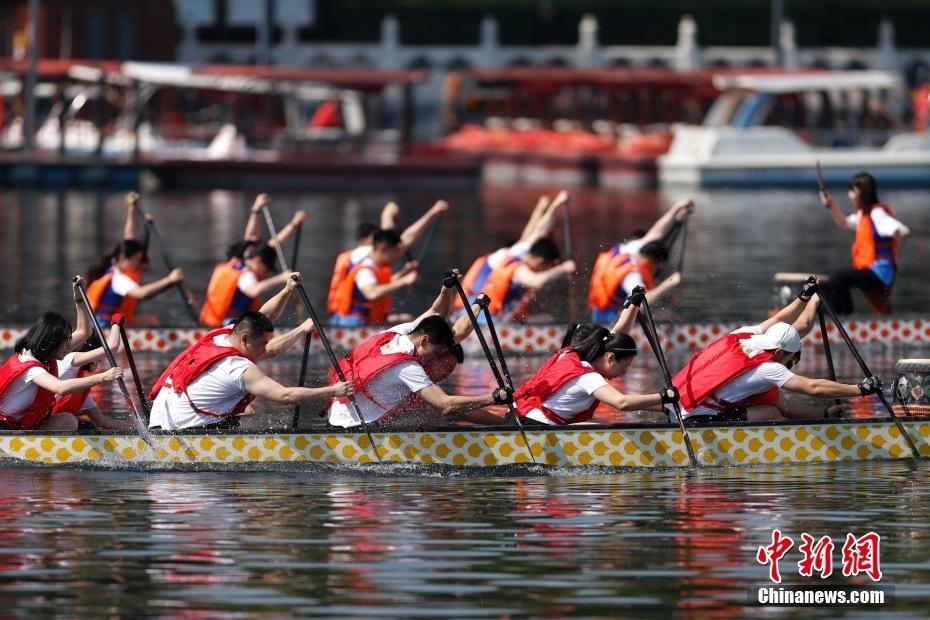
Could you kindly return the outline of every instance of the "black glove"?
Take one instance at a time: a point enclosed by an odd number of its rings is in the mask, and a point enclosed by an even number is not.
[[[646,295],[646,290],[644,287],[637,285],[627,297],[623,305],[624,309],[628,309],[630,305],[634,305],[640,307]]]
[[[502,387],[497,389],[492,393],[493,397],[494,403],[498,405],[509,404],[513,402],[513,390],[506,387]]]
[[[458,280],[459,273],[458,270],[453,269],[447,271],[444,277],[443,282],[443,286],[446,288],[454,288]]]
[[[661,404],[671,404],[679,402],[680,396],[678,389],[673,386],[665,388],[659,392],[661,399]]]
[[[801,290],[798,295],[797,298],[806,303],[810,300],[813,295],[817,293],[818,287],[815,276],[811,275],[807,279],[802,286]]]
[[[474,303],[478,305],[481,310],[487,309],[491,302],[490,298],[484,293],[480,293],[474,298]]]
[[[861,395],[865,396],[881,392],[883,385],[879,377],[873,375],[862,380],[858,385]]]

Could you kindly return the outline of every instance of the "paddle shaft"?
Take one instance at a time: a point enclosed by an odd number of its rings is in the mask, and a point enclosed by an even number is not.
[[[509,387],[512,392],[512,379],[509,386],[505,384],[504,379],[495,361],[482,331],[465,292],[459,280],[455,277],[455,287],[482,348],[499,388]],[[529,445],[527,436],[513,402],[509,402],[508,408],[518,427],[524,442],[527,451],[533,463],[537,463],[535,457]],[[490,331],[494,336],[496,345],[500,351],[499,344],[490,316],[486,315]],[[503,362],[503,355],[501,351],[500,356]],[[507,378],[511,379],[508,371]],[[502,365],[506,368],[506,364]]]
[[[820,192],[826,192],[826,188],[824,180],[822,174],[821,166],[819,161],[815,161],[815,170],[818,186]]]
[[[835,312],[827,300],[822,295],[820,298],[820,308],[824,310],[830,317],[858,364],[865,377],[869,377],[873,376],[865,362],[859,353]],[[892,420],[904,438],[910,449],[915,459],[920,458],[919,451],[906,431],[882,391],[877,391],[876,395],[888,412]]]
[[[80,294],[84,310],[96,335],[99,340],[111,367],[117,367],[115,357],[106,340],[103,335],[94,313],[88,300],[85,292],[83,286],[77,286],[78,290]],[[121,392],[126,400],[135,425],[140,436],[149,446],[154,447],[153,442],[144,421],[132,401],[126,385],[122,377],[118,377],[116,381]]]
[[[306,334],[304,341],[304,345],[300,372],[298,382],[298,387],[305,387],[306,383],[306,377],[308,366],[308,360],[312,338],[311,334]],[[301,404],[299,402],[294,408],[294,412],[292,422],[292,430],[296,431],[298,427],[301,408]]]
[[[164,263],[169,272],[174,270],[176,266],[169,254],[154,224],[148,221],[146,217],[146,213],[141,206],[137,204],[137,208],[144,224],[155,242]],[[178,282],[174,285],[181,296],[191,318],[195,324],[199,324],[199,313],[191,301],[189,291],[184,287],[183,283]]]
[[[131,373],[146,422],[150,419],[150,408],[144,392],[134,359],[127,333],[123,322],[121,321],[118,326],[123,347],[126,353]]]
[[[641,307],[641,313],[638,318],[647,338],[662,372],[666,388],[672,387],[671,376],[658,335],[648,302],[644,296]],[[701,465],[694,452],[687,429],[684,422],[679,402],[674,402],[673,407],[677,415],[679,427],[682,433],[687,453],[693,466],[697,467]]]
[[[831,380],[835,382],[836,380],[836,375],[830,342],[829,341],[823,307],[819,305],[818,308],[818,317],[819,323],[828,371]],[[840,399],[834,399],[835,405],[841,405]]]
[[[297,290],[320,338],[332,366],[340,382],[346,382],[346,377],[340,366],[326,334],[302,284],[298,283]],[[381,459],[368,426],[359,407],[354,395],[349,395],[349,400],[370,443],[376,457],[380,463]],[[277,238],[277,231],[267,205],[262,207],[271,238]],[[275,248],[282,268],[286,268],[286,262],[281,245],[276,243]]]

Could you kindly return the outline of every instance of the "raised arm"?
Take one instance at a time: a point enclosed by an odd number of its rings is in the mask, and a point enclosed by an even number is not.
[[[518,240],[518,242],[526,242],[531,240],[536,228],[537,223],[539,219],[545,212],[549,204],[549,198],[545,195],[539,196],[539,198],[530,217],[524,227]]]
[[[74,330],[72,331],[71,340],[69,344],[69,352],[76,350],[81,347],[90,336],[92,329],[87,313],[84,309],[81,295],[79,289],[83,284],[83,278],[80,276],[75,276],[72,283],[73,300],[75,305],[75,313],[76,317]]]
[[[630,303],[625,303],[616,323],[610,330],[612,334],[624,333],[629,334],[636,322],[636,318],[638,314],[642,297],[645,297],[645,294],[634,291],[630,296]],[[634,296],[639,296],[639,304]]]
[[[312,319],[306,319],[302,324],[282,335],[274,338],[266,345],[266,352],[262,359],[271,358],[289,350],[296,343],[312,333],[315,328]]]
[[[774,315],[760,324],[760,328],[763,332],[778,322],[793,324],[798,320],[808,303],[817,291],[817,285],[814,276],[809,276],[796,299],[789,304]],[[811,331],[809,327],[807,331]]]
[[[126,207],[126,218],[124,223],[123,240],[138,240],[140,237],[138,208],[138,202],[141,196],[135,192],[128,192],[125,197]]]
[[[259,311],[271,320],[270,321],[275,322],[283,312],[297,287],[302,280],[300,272],[285,272],[267,280],[259,282],[249,287],[249,291],[256,287],[262,289],[261,285],[272,280],[272,284],[276,285],[283,281],[284,286],[281,290],[262,305]],[[248,294],[252,297],[259,297],[263,291],[255,295]]]
[[[243,235],[243,240],[258,243],[262,238],[262,208],[267,205],[270,205],[271,200],[269,194],[261,193],[256,196],[250,210]]]
[[[449,204],[443,200],[438,200],[425,214],[404,230],[401,234],[401,250],[405,252],[409,250],[418,239],[425,233],[431,222],[441,215],[449,210]]]
[[[551,234],[555,226],[555,218],[559,208],[568,203],[570,196],[568,192],[562,190],[548,206],[538,219],[531,234],[527,240],[528,242],[532,243]]]
[[[659,241],[665,238],[675,224],[684,221],[694,209],[694,201],[690,198],[686,198],[677,202],[652,225],[642,240],[643,244],[653,241]]]
[[[841,230],[850,231],[851,229],[846,219],[846,215],[840,210],[832,196],[825,190],[821,190],[820,195],[821,203],[828,209],[835,223]]]
[[[681,283],[682,278],[681,273],[676,271],[653,288],[646,293],[646,298],[649,303],[654,303],[660,299],[666,294]]]
[[[301,228],[306,218],[306,213],[302,210],[298,210],[293,214],[291,221],[280,230],[274,239],[270,240],[268,244],[271,247],[281,246]]]
[[[253,365],[243,375],[245,387],[249,393],[261,398],[289,405],[297,404],[309,400],[343,396],[353,394],[352,383],[346,382],[317,388],[297,387],[285,387],[263,373],[258,367]]]
[[[396,230],[398,226],[398,222],[400,214],[400,207],[395,201],[389,201],[384,207],[380,215],[379,225],[382,230]]]
[[[71,366],[78,367],[101,360],[106,356],[104,347],[98,347],[89,351],[79,352],[74,355]],[[119,326],[114,324],[110,328],[107,338],[107,344],[113,353],[118,353],[121,348],[121,342]]]
[[[576,265],[574,261],[569,260],[541,272],[534,272],[528,267],[524,265],[518,268],[514,274],[514,281],[518,284],[536,290],[542,289],[551,282],[557,279],[574,274],[576,271]]]
[[[416,318],[413,322],[417,324],[429,316],[437,315],[446,318],[449,314],[451,310],[453,300],[455,299],[456,293],[454,286],[446,286],[445,281],[431,306],[423,313]],[[460,279],[462,275],[455,269],[455,276]]]

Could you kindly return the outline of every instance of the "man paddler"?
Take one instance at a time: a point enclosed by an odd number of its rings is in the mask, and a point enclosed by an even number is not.
[[[881,391],[882,383],[877,376],[868,377],[856,385],[840,383],[824,379],[811,379],[790,372],[792,368],[801,358],[801,339],[812,329],[818,303],[816,282],[812,276],[804,285],[797,298],[771,318],[758,325],[742,327],[715,341],[691,357],[687,364],[672,378],[673,385],[678,389],[684,418],[690,423],[709,421],[745,421],[754,422],[787,419],[815,419],[841,416],[846,406],[839,405],[823,409],[787,399],[784,390],[820,399],[866,396]]]
[[[340,383],[318,388],[286,387],[264,374],[256,364],[258,360],[273,357],[285,351],[315,328],[310,319],[286,334],[275,338],[272,320],[262,312],[249,310],[238,318],[233,325],[214,330],[179,355],[167,368],[152,388],[150,398],[154,399],[151,410],[150,428],[172,431],[205,426],[220,428],[234,428],[238,426],[238,416],[249,412],[250,403],[257,397],[284,404],[292,405],[307,401],[351,394],[353,390],[351,383]],[[299,274],[293,274],[288,283],[288,296],[299,282]]]
[[[676,271],[656,285],[655,279],[668,259],[669,249],[663,241],[671,232],[674,227],[683,225],[695,207],[692,199],[682,199],[668,211],[640,238],[615,244],[597,256],[592,272],[589,288],[589,307],[592,313],[592,322],[610,325],[617,320],[626,298],[638,285],[647,289],[646,299],[652,303],[681,283],[681,274]]]
[[[458,342],[470,333],[467,318],[458,320],[454,330],[444,317],[449,311],[454,294],[453,288],[443,287],[430,309],[413,321],[376,334],[357,347],[339,362],[346,377],[353,382],[358,406],[367,424],[390,425],[399,424],[423,408],[423,402],[443,414],[480,424],[501,424],[502,418],[476,409],[488,405],[506,403],[512,395],[504,388],[485,395],[467,396],[448,394],[435,383],[445,379],[464,358]],[[328,423],[333,426],[349,428],[361,425],[354,408],[346,397],[333,400],[327,409]],[[335,373],[331,373],[331,380],[335,380]]]

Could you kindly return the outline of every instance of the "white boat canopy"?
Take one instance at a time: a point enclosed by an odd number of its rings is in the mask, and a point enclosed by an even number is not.
[[[821,72],[782,74],[718,74],[713,77],[713,85],[721,91],[734,90],[745,90],[768,93],[784,93],[818,91],[837,91],[894,89],[902,86],[902,81],[900,77],[892,73],[880,71],[838,71],[836,72]]]

